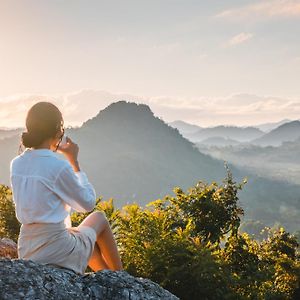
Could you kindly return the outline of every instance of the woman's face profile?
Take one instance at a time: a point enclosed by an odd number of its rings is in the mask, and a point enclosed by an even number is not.
[[[52,141],[51,146],[52,150],[54,150],[56,152],[63,137],[64,133],[63,120],[61,124],[61,125],[55,136]]]
[[[56,152],[58,148],[64,134],[64,128],[62,127],[56,132],[55,136],[51,137],[47,139],[43,142],[43,145],[48,145],[48,146],[52,151]]]

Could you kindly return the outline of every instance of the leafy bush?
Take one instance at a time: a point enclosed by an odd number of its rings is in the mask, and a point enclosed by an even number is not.
[[[16,218],[15,211],[15,207],[12,198],[12,193],[8,186],[2,185],[0,185],[0,237],[4,237],[9,238],[15,241],[17,241],[19,233],[20,225],[20,224]]]

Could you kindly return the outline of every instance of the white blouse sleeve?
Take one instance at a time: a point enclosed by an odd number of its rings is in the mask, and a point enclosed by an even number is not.
[[[85,173],[81,171],[79,172],[75,172],[70,164],[66,164],[66,165],[59,173],[54,183],[55,193],[65,202],[72,208],[79,212],[87,212],[91,211],[95,207],[96,199],[96,195],[95,190],[92,185],[89,181]]]

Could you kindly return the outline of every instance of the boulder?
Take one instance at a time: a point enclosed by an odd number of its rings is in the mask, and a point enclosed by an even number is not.
[[[85,299],[134,300],[141,299],[145,300],[152,299],[167,299],[174,300],[178,298],[152,281],[148,279],[133,277],[125,271],[117,271],[105,270],[78,275],[71,270],[59,268],[54,266],[36,263],[30,260],[25,260],[4,258],[0,258],[0,299],[14,300],[19,299]]]
[[[11,239],[5,238],[0,238],[0,257],[16,258],[18,257],[17,248],[17,244],[13,241]]]

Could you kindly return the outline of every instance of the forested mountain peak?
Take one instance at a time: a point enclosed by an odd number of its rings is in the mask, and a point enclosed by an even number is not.
[[[83,123],[83,127],[88,126],[86,127],[91,127],[103,124],[107,122],[117,122],[118,124],[126,122],[135,121],[133,122],[140,121],[144,121],[153,119],[154,115],[150,108],[145,104],[139,104],[134,102],[130,102],[123,100],[116,102],[112,103],[102,110],[94,117],[90,119]]]

